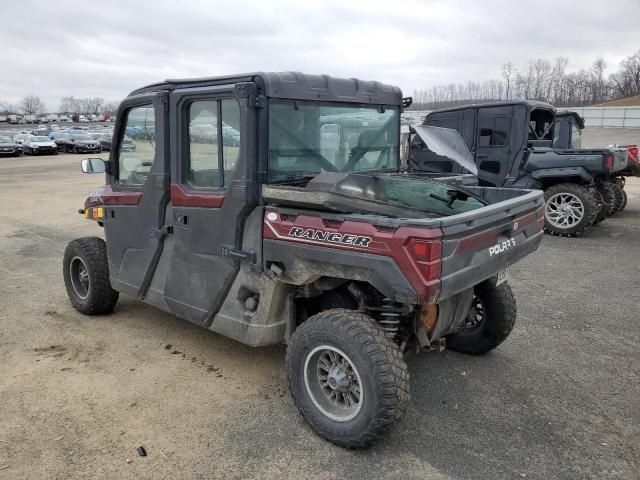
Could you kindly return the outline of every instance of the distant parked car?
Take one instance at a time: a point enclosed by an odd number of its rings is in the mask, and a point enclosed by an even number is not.
[[[57,146],[55,142],[54,142],[46,136],[30,136],[29,138],[25,139],[22,145],[22,149],[25,154],[33,155],[38,154],[58,154]]]
[[[7,136],[0,136],[0,156],[20,156],[22,153],[21,147],[13,141],[13,139]]]
[[[46,128],[42,129],[38,128],[39,129],[32,130],[30,133],[35,136],[46,136],[48,137],[50,130]]]
[[[57,147],[57,150],[60,152],[65,150],[65,146],[64,142],[66,138],[70,136],[70,134],[60,131],[56,131],[58,132],[51,132],[49,136],[50,139],[53,140]]]
[[[25,140],[31,136],[33,136],[30,134],[18,134],[13,137],[13,141],[21,147],[24,140]]]
[[[97,133],[92,135],[94,139],[95,139],[100,142],[101,148],[104,151],[109,151],[111,150],[112,140],[112,135],[107,133]]]
[[[63,140],[64,150],[65,152],[80,153],[98,153],[102,150],[99,142],[86,134],[73,133]]]

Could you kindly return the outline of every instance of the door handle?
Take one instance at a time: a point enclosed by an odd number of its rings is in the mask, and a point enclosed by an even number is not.
[[[175,212],[174,217],[174,225],[179,228],[189,228],[189,220],[187,215],[179,212]]]
[[[477,154],[476,157],[478,159],[483,159],[488,158],[488,154]]]

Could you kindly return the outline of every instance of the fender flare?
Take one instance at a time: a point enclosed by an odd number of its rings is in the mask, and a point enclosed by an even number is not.
[[[594,180],[594,176],[583,167],[561,167],[559,168],[550,168],[537,170],[532,172],[531,175],[535,180],[541,180],[551,178],[556,178],[577,177],[586,182],[591,184]]]

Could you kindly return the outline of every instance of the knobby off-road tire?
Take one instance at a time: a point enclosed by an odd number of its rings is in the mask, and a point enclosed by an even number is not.
[[[410,397],[408,369],[399,347],[378,328],[369,316],[351,310],[336,309],[321,312],[311,317],[296,329],[288,344],[286,360],[290,391],[296,407],[317,434],[328,441],[345,448],[364,448],[376,443],[393,424],[403,416]]]
[[[612,184],[613,188],[612,189],[614,196],[614,209],[617,213],[617,211],[622,211],[626,207],[627,199],[626,193],[623,188],[616,184]]]
[[[593,224],[599,212],[599,203],[594,192],[580,185],[571,183],[564,183],[551,186],[545,190],[545,225],[544,230],[552,235],[567,236],[575,236],[580,234]],[[558,216],[562,213],[563,205],[573,210],[575,217],[565,219]]]
[[[597,191],[600,197],[601,202],[601,207],[594,221],[594,224],[598,224],[615,213],[615,193],[613,188],[614,184],[610,182],[603,182],[597,186]]]
[[[496,287],[495,279],[490,279],[474,287],[474,298],[464,330],[447,336],[446,344],[448,348],[463,353],[475,355],[484,354],[496,348],[509,336],[515,324],[517,313],[516,302],[509,285],[506,281]]]
[[[63,273],[66,289],[70,300],[74,307],[80,312],[87,315],[104,314],[112,311],[118,299],[119,293],[112,289],[109,279],[109,274],[106,245],[102,239],[97,237],[84,237],[72,241],[66,246],[63,262]]]

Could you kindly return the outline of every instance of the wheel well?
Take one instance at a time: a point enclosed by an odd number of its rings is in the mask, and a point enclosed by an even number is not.
[[[295,308],[296,326],[302,324],[309,318],[323,311],[335,309],[342,309],[357,310],[366,314],[377,322],[379,328],[386,332],[399,344],[404,343],[415,331],[416,310],[413,305],[400,304],[387,298],[369,282],[322,277],[315,282],[297,287],[294,298]]]
[[[296,320],[298,325],[310,317],[325,310],[336,308],[357,309],[367,306],[375,306],[382,302],[384,296],[370,284],[366,282],[348,280],[329,277],[322,277],[313,282],[297,287],[295,294]]]

